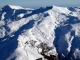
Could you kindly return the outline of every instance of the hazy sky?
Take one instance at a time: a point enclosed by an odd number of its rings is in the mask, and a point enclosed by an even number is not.
[[[51,5],[64,6],[80,6],[80,0],[0,0],[0,7],[2,7],[6,5],[18,5],[24,7],[37,8],[41,6],[47,6]]]

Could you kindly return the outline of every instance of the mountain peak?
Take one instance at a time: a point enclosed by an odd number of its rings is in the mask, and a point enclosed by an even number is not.
[[[24,9],[22,7],[14,5],[6,5],[1,9],[6,10],[17,9]]]
[[[53,5],[52,7],[54,7],[51,9],[59,13],[68,14],[71,12],[67,7],[61,7]]]
[[[8,11],[6,10],[11,10],[11,7],[9,5],[5,5],[2,9],[3,10]]]
[[[8,5],[10,8],[15,9],[24,9],[20,6],[12,5]]]
[[[80,10],[79,8],[75,8],[59,7],[54,5],[54,6],[41,7],[41,8],[33,10],[25,8],[19,7],[21,6],[9,5],[5,5],[0,12],[0,45],[0,60],[31,60],[62,60],[80,60]]]

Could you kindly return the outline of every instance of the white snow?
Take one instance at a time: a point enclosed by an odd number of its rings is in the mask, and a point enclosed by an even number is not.
[[[4,21],[0,21],[0,27],[6,24],[5,23]]]
[[[75,35],[79,37],[80,35],[80,23],[76,23],[78,24],[71,25],[73,26],[72,30],[75,31]]]
[[[5,11],[2,15],[2,19],[1,19],[2,21],[5,17],[3,16],[7,13]]]
[[[24,15],[25,14],[19,14],[18,17],[22,18]]]
[[[19,9],[29,10],[33,10],[35,9],[29,8],[24,8],[20,6],[14,5],[8,5],[10,8],[18,10]]]
[[[10,34],[16,31],[22,26],[28,23],[29,21],[35,19],[33,20],[37,20],[38,15],[37,17],[37,15],[32,15],[32,16],[25,18],[23,18],[18,21],[14,21],[11,23],[7,25],[10,29],[10,33],[8,34]]]
[[[9,4],[10,8],[15,9],[24,9],[22,7],[14,5],[10,5]]]
[[[71,48],[72,44],[71,46],[72,42],[73,38],[74,40],[74,36],[71,36],[69,31],[65,36],[65,38],[68,44],[68,48],[67,49],[69,53],[71,49]]]
[[[63,7],[53,6],[53,9],[51,9],[59,13],[69,14],[71,12],[70,9],[69,11],[67,7]]]
[[[6,31],[4,27],[1,27],[0,30],[0,38],[3,38],[5,35],[5,31]]]
[[[74,53],[74,55],[75,59],[79,58],[80,60],[80,49],[77,48]]]
[[[37,47],[39,44],[43,42],[44,43],[45,43],[50,47],[54,47],[54,49],[50,50],[48,53],[48,54],[57,55],[56,49],[53,45],[53,42],[55,38],[55,34],[54,29],[56,29],[56,27],[57,27],[59,23],[66,21],[68,19],[66,17],[56,12],[52,9],[52,10],[47,11],[43,13],[37,14],[35,14],[31,16],[26,18],[22,18],[21,20],[12,22],[13,23],[8,24],[8,28],[9,27],[11,31],[10,30],[10,34],[14,32],[15,31],[16,31],[22,26],[25,24],[26,24],[31,20],[35,20],[35,24],[34,24],[33,28],[32,28],[28,30],[24,30],[24,31],[20,36],[19,34],[18,41],[18,48],[14,51],[18,52],[16,51],[21,51],[27,52],[27,56],[27,60],[34,60],[42,57],[43,56],[38,53],[42,52],[42,49]],[[19,56],[15,59],[17,60],[18,59],[20,59],[20,60],[24,58],[26,55],[19,52],[21,54],[16,56]],[[49,16],[45,17],[44,18],[44,14],[47,14],[48,12]],[[23,17],[23,14],[21,14],[17,16]],[[62,14],[63,13],[64,13],[63,11],[62,13],[60,9],[59,9]],[[39,25],[38,22],[41,21],[41,22]],[[12,58],[15,56],[11,56]],[[23,58],[22,55],[23,55],[24,56]],[[30,57],[31,55],[31,59]],[[26,58],[24,59],[25,60]]]
[[[68,24],[65,25],[64,22],[68,20],[69,18],[68,19],[65,15],[72,16],[79,17],[78,13],[74,12],[73,11],[71,15],[70,13],[72,12],[66,7],[61,7],[53,6],[53,8],[47,11],[40,13],[31,15],[31,16],[24,18],[22,18],[25,14],[29,14],[33,12],[31,11],[29,11],[23,14],[24,13],[22,13],[16,16],[21,18],[20,20],[11,21],[9,18],[7,25],[7,27],[11,30],[8,33],[10,37],[14,37],[16,35],[12,34],[14,35],[11,34],[19,30],[22,26],[26,24],[30,21],[33,20],[35,21],[32,28],[28,29],[26,29],[23,31],[22,32],[19,36],[18,34],[18,40],[17,38],[18,43],[18,46],[14,52],[6,59],[8,60],[10,60],[15,57],[17,58],[14,60],[35,60],[39,58],[43,58],[43,60],[44,60],[44,58],[40,53],[42,52],[42,48],[40,46],[41,43],[43,43],[47,44],[48,47],[53,47],[53,49],[52,49],[46,53],[44,54],[48,55],[46,54],[51,55],[58,55],[56,49],[56,48],[53,43],[56,37],[55,34],[56,34],[55,31],[56,28],[62,26],[60,25],[65,26]],[[60,49],[59,49],[60,51],[59,52],[63,54],[61,55],[65,56],[67,53],[67,51],[65,55],[64,53],[65,51],[61,51],[66,49],[64,49],[65,47],[68,52],[69,53],[71,50],[72,45],[71,45],[74,38],[74,36],[71,36],[71,31],[75,31],[75,35],[79,37],[80,37],[80,26],[79,28],[80,23],[76,24],[72,24],[71,27],[72,25],[72,29],[64,35],[61,37],[60,38],[59,42],[58,40],[58,45]],[[3,38],[5,36],[5,32],[6,32],[5,28],[1,27],[5,25],[5,21],[4,19],[5,17],[3,16],[7,13],[4,12],[2,15],[2,19],[0,20],[4,20],[4,21],[0,21],[0,27],[1,25],[0,32],[0,38]],[[10,5],[9,5],[12,9],[25,9],[21,7],[20,6]],[[76,49],[75,53],[74,54],[74,55],[76,59],[78,55],[80,58],[80,54],[78,53],[80,53],[79,49]],[[49,14],[48,16],[44,17],[44,14]],[[14,10],[13,15],[15,14],[16,10]],[[65,46],[67,43],[67,47]],[[6,40],[5,38],[4,42]],[[31,10],[33,9],[28,9]],[[26,8],[25,10],[27,10]],[[64,15],[62,14],[66,14]]]

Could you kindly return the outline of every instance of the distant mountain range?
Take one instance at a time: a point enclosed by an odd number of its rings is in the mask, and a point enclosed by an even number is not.
[[[19,6],[9,5],[7,5],[2,8],[1,7],[0,14],[0,60],[80,60],[80,7],[62,7],[54,6],[42,7],[38,9],[24,8],[23,8]]]

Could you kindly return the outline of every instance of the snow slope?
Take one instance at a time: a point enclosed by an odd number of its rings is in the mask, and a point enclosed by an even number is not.
[[[9,5],[7,5],[3,7],[0,12],[0,55],[0,60],[41,60],[39,59],[44,60],[60,60],[58,59],[65,60],[75,60],[75,59],[79,60],[80,58],[80,39],[80,26],[79,28],[80,22],[80,9],[77,7],[74,8],[70,7],[71,8],[64,7],[52,6],[44,8],[42,7],[38,9],[34,10],[32,9],[28,9],[17,6]]]

